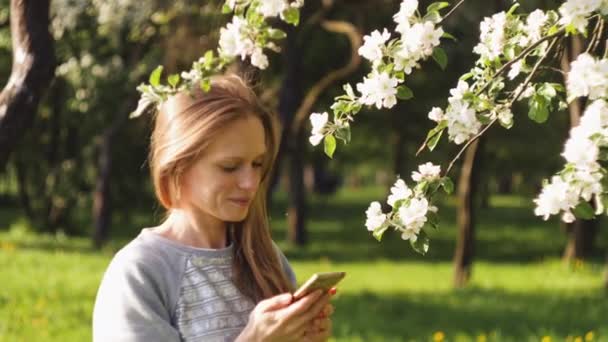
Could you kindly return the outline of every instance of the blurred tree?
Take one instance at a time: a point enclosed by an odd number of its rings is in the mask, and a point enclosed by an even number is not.
[[[10,16],[13,58],[12,71],[9,80],[0,94],[0,169],[4,169],[10,154],[14,150],[23,134],[30,126],[41,99],[52,78],[55,65],[55,59],[53,51],[53,41],[48,29],[50,0],[33,1],[29,0],[12,0],[10,6]]]

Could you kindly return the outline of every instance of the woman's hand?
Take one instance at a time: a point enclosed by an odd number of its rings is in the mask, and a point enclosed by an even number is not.
[[[262,341],[266,342],[311,341],[319,341],[328,330],[328,318],[319,318],[328,305],[330,294],[317,290],[294,302],[291,293],[282,294],[259,302],[250,315],[249,322],[237,339],[237,341]],[[314,324],[315,319],[321,321]]]
[[[332,322],[330,318],[334,311],[333,305],[327,303],[321,312],[309,325],[306,331],[305,336],[305,340],[315,342],[323,342],[328,340],[332,333]]]

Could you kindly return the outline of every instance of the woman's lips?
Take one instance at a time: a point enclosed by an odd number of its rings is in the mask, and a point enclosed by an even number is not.
[[[231,199],[229,200],[239,206],[244,207],[248,207],[250,202],[250,200],[248,199]]]

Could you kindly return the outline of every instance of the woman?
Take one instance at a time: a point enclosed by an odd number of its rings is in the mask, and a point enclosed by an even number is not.
[[[330,336],[332,306],[328,303],[330,294],[317,291],[297,301],[293,300],[291,293],[295,286],[294,274],[285,257],[271,240],[265,202],[266,182],[277,151],[278,137],[274,118],[260,106],[254,92],[237,76],[223,76],[213,79],[210,91],[176,95],[164,104],[157,115],[151,142],[150,159],[151,173],[158,201],[167,209],[167,219],[157,227],[143,229],[137,237],[116,254],[105,273],[97,295],[93,316],[93,340],[100,341],[322,341]]]

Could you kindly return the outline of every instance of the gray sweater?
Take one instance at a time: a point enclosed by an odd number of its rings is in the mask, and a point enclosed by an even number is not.
[[[104,275],[98,291],[93,314],[93,342],[143,342],[202,341],[209,342],[234,340],[246,325],[250,314],[255,305],[253,301],[240,293],[232,280],[232,246],[222,249],[205,249],[186,246],[165,238],[144,228],[140,235],[119,251],[113,258]],[[285,271],[295,286],[295,276],[286,258],[277,248]]]

